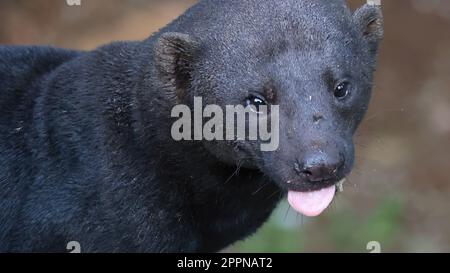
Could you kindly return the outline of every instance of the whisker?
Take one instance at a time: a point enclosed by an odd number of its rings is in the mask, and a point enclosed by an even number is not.
[[[234,176],[238,175],[243,163],[241,160],[239,163],[238,161],[237,167],[235,171],[234,170],[233,174],[223,183],[226,184],[231,181]]]
[[[288,205],[286,211],[284,218],[284,220],[282,221],[286,222],[287,216],[288,218],[289,212],[291,207]]]
[[[266,198],[267,200],[271,198],[276,195],[276,194],[281,192],[281,189],[278,189]]]
[[[268,185],[268,182],[265,182],[263,185],[254,192],[253,191],[252,195],[256,195],[258,193],[267,185]]]

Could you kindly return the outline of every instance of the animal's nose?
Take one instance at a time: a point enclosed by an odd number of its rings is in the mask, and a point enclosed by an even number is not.
[[[298,174],[303,179],[310,182],[321,182],[329,180],[336,179],[340,174],[344,165],[344,157],[339,154],[327,154],[321,153],[319,154],[313,154],[305,157],[302,164],[295,164],[295,169]]]

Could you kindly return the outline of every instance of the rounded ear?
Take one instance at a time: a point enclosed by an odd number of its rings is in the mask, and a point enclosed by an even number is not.
[[[377,52],[379,44],[383,37],[384,33],[383,21],[383,17],[381,7],[382,6],[366,4],[354,12],[353,19],[357,27],[361,32],[363,36],[369,42],[370,49],[373,53]]]
[[[191,39],[189,35],[171,32],[172,33],[165,33],[160,36],[155,47],[155,63],[159,79],[162,81],[163,85],[175,95],[178,100],[182,99],[185,95],[190,86],[193,64],[196,53],[199,46],[196,42]]]

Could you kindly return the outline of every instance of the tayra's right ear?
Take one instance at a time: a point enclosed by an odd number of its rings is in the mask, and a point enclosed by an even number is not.
[[[187,91],[189,88],[192,76],[193,65],[199,46],[196,42],[191,39],[189,35],[178,33],[165,33],[159,37],[155,47],[155,62],[158,75],[166,88],[170,90],[177,100],[181,100],[185,96]]]

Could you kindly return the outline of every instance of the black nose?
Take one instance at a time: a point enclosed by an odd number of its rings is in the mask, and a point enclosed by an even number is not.
[[[311,182],[319,182],[336,179],[340,176],[343,167],[345,162],[342,155],[337,153],[335,154],[317,153],[319,154],[313,154],[305,157],[302,164],[296,164],[295,169],[300,176],[305,180]]]

